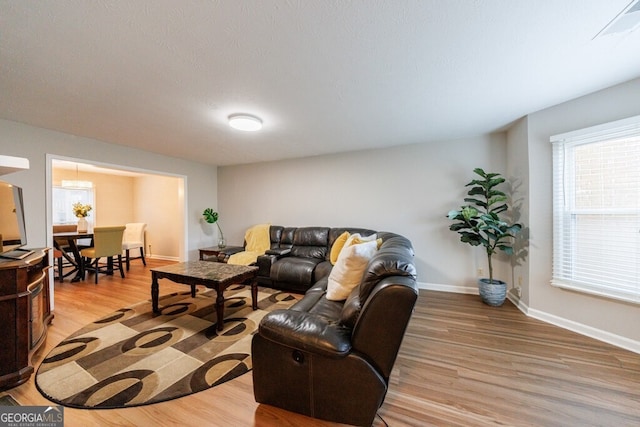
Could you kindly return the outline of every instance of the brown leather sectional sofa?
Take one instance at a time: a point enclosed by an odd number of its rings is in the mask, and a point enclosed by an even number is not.
[[[375,233],[383,241],[366,266],[361,281],[342,302],[326,299],[329,274],[333,268],[328,256],[332,245],[344,231],[369,235],[376,232],[364,229],[315,227],[291,228],[271,226],[272,249],[258,260],[260,284],[278,288],[305,292],[304,297],[290,309],[273,311],[264,317],[252,342],[254,393],[256,401],[325,420],[355,425],[371,425],[378,409],[384,400],[395,360],[418,295],[412,245],[405,237],[389,232]]]

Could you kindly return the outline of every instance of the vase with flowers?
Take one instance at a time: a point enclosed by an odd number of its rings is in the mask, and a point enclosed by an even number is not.
[[[86,218],[91,210],[92,210],[92,206],[89,204],[84,204],[77,202],[72,205],[74,215],[78,218],[77,229],[78,233],[86,233],[88,230],[88,222]]]
[[[212,208],[206,208],[203,213],[203,217],[206,222],[212,224],[216,224],[219,230],[218,245],[219,248],[223,248],[227,245],[222,231],[218,222],[219,216],[218,212],[214,212]]]

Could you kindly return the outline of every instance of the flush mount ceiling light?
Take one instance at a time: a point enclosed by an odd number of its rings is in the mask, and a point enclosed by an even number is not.
[[[262,120],[259,118],[251,115],[243,114],[233,114],[228,117],[229,125],[235,129],[246,131],[259,131],[262,127]]]

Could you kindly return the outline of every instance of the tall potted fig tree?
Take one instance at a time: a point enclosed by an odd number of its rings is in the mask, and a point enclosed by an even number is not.
[[[509,255],[513,255],[513,237],[522,230],[522,225],[518,223],[509,224],[500,214],[508,210],[506,194],[496,188],[506,180],[497,173],[486,173],[481,167],[473,170],[479,177],[466,184],[466,187],[471,187],[464,200],[465,204],[458,210],[450,210],[447,217],[455,222],[448,228],[460,234],[460,240],[473,246],[483,246],[486,252],[488,264],[489,278],[479,278],[479,289],[482,300],[486,303],[493,306],[501,306],[506,296],[507,287],[506,283],[493,277],[493,270],[492,257],[499,250]]]

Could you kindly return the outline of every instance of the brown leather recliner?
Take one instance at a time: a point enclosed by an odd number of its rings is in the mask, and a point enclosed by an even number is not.
[[[303,299],[287,310],[277,310],[266,315],[262,320],[252,343],[254,393],[256,401],[325,420],[356,425],[371,425],[378,409],[382,405],[387,391],[390,374],[418,295],[412,245],[407,238],[392,233],[378,233],[384,242],[370,261],[359,286],[354,289],[345,301],[330,301],[326,299],[327,276],[320,278],[305,294]]]

